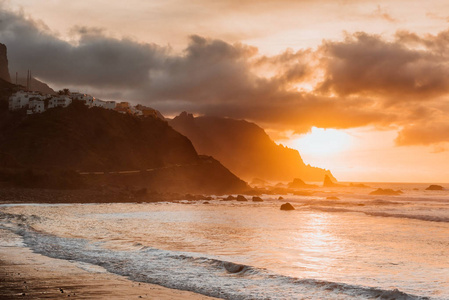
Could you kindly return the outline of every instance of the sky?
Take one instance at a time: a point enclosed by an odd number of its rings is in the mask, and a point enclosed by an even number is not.
[[[64,0],[0,0],[0,42],[7,45],[11,73],[25,74],[30,68],[34,75],[56,89],[65,88],[88,93],[105,100],[124,100],[154,107],[167,116],[175,116],[184,110],[199,115],[212,115],[244,119],[258,123],[277,142],[299,150],[306,163],[328,169],[341,181],[449,182],[449,1],[393,1],[309,0],[300,1],[280,0],[195,0],[191,1],[171,0],[162,1],[132,0],[123,1],[89,0],[68,1]]]

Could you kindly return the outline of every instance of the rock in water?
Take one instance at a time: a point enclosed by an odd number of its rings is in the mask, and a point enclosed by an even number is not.
[[[328,175],[325,175],[323,185],[323,187],[340,187],[341,185],[334,183]]]
[[[443,190],[443,187],[439,185],[430,185],[430,186],[425,189],[427,190]]]
[[[302,180],[298,178],[294,178],[293,181],[288,184],[288,187],[291,188],[300,188],[307,187],[307,184]]]
[[[386,189],[378,188],[378,189],[374,191],[369,193],[369,195],[399,195],[403,193],[402,191],[398,190],[397,191],[390,189]]]
[[[11,80],[8,65],[7,53],[7,49],[6,45],[0,43],[0,78],[8,82],[11,82]]]
[[[263,202],[263,199],[257,196],[253,196],[252,199],[253,202]]]
[[[284,203],[286,204],[282,204],[280,208],[280,210],[295,210],[295,208],[289,203]]]
[[[236,199],[238,201],[247,201],[247,199],[242,195],[238,195]]]
[[[245,267],[244,265],[237,264],[230,262],[227,262],[223,263],[224,268],[230,273],[237,273],[242,271]]]

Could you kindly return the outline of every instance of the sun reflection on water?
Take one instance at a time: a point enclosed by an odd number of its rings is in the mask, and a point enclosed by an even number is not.
[[[304,224],[303,230],[297,232],[297,234],[294,239],[297,249],[298,261],[294,264],[301,268],[303,274],[307,274],[313,276],[323,277],[335,264],[335,253],[341,253],[343,249],[342,243],[332,230],[330,216],[327,214],[317,213],[304,220]]]

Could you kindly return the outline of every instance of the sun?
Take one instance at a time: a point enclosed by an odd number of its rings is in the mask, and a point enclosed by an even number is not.
[[[352,141],[352,137],[347,133],[341,130],[331,129],[327,129],[312,127],[311,132],[294,139],[288,141],[287,146],[291,147],[298,150],[303,154],[308,155],[331,155],[340,153],[348,149],[351,145]]]

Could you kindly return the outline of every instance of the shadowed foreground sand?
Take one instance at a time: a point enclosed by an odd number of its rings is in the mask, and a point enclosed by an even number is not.
[[[61,298],[98,299],[186,299],[198,300],[217,299],[185,291],[174,290],[151,284],[133,282],[121,276],[103,272],[99,269],[91,271],[84,270],[75,264],[64,260],[54,259],[34,253],[27,248],[0,245],[0,299],[57,299]]]

